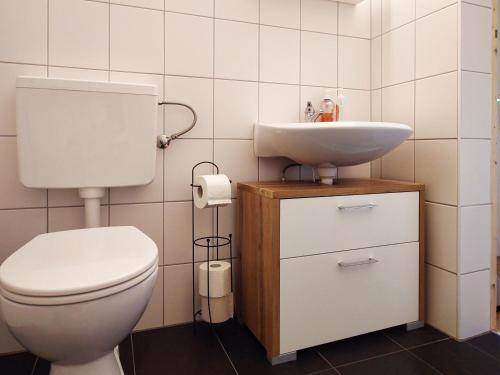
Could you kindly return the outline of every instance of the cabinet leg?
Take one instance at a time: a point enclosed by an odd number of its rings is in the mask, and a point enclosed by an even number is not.
[[[282,364],[288,362],[295,361],[297,358],[297,353],[298,352],[295,351],[291,352],[279,355],[280,356],[272,357],[268,356],[268,360],[273,366],[276,365]]]
[[[412,322],[406,324],[406,330],[409,331],[415,330],[420,328],[424,327],[425,323],[423,320],[420,320]]]

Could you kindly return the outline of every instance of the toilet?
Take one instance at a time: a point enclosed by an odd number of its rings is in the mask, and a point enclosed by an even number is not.
[[[85,204],[85,228],[38,235],[12,254],[0,265],[0,305],[1,317],[14,337],[29,351],[51,362],[50,375],[123,375],[117,346],[133,329],[141,317],[151,297],[158,271],[158,250],[156,244],[140,230],[132,226],[100,227],[100,204],[106,188],[145,185],[154,179],[156,155],[157,95],[155,86],[26,77],[17,77],[17,133],[19,174],[21,182],[27,187],[48,189],[75,188]]]

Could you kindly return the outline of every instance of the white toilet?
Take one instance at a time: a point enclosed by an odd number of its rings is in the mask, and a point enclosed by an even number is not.
[[[152,240],[135,227],[100,227],[100,201],[107,187],[144,185],[152,181],[155,171],[156,150],[155,146],[157,106],[158,101],[155,86],[19,77],[17,83],[17,118],[19,169],[21,182],[31,188],[77,188],[85,203],[85,222],[87,228],[39,235],[14,253],[0,267],[0,305],[2,317],[13,336],[32,353],[51,361],[51,375],[123,375],[116,347],[134,328],[149,302],[157,275],[158,249]]]

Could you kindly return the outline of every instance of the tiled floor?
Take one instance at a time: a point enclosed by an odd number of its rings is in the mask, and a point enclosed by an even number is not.
[[[368,374],[373,375],[466,374],[481,375],[500,374],[500,336],[489,334],[461,343],[455,341],[429,327],[406,333],[404,327],[398,327],[324,345],[299,352],[297,361],[272,367],[267,361],[264,350],[246,328],[232,321],[217,326],[213,335],[208,325],[199,325],[197,334],[193,335],[192,327],[188,325],[135,333],[119,346],[125,375],[195,375],[213,375],[238,374],[245,375],[309,375]],[[0,357],[0,375],[48,375],[50,364],[27,353]]]

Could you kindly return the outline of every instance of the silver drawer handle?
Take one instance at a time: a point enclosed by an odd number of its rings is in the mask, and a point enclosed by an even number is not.
[[[342,211],[343,210],[348,210],[367,209],[371,209],[376,207],[378,205],[374,203],[366,203],[368,204],[354,205],[341,205],[343,204],[338,205],[338,209]]]
[[[338,266],[342,268],[345,268],[358,266],[372,264],[379,262],[377,259],[371,257],[365,260],[364,260],[349,262],[344,262],[342,261],[338,263]]]

